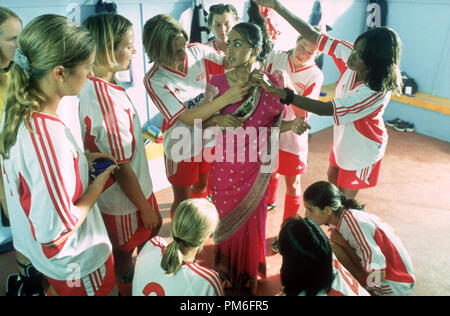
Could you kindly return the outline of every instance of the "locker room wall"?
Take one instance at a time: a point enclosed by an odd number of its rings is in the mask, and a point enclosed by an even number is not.
[[[418,82],[421,91],[450,98],[450,36],[450,19],[450,0],[389,0],[389,12],[387,24],[398,32],[403,42],[403,55],[400,67]],[[152,16],[162,13],[167,13],[178,19],[184,11],[191,6],[191,0],[115,0],[119,13],[133,21],[136,38],[135,42],[137,53],[133,61],[133,73],[134,85],[127,89],[137,108],[143,125],[150,118],[156,125],[162,121],[158,111],[147,96],[141,80],[148,69],[142,47],[141,35],[142,27],[146,20]],[[332,26],[331,36],[353,42],[363,30],[366,17],[365,12],[366,0],[322,0],[323,17],[328,24]],[[97,0],[55,0],[51,1],[39,0],[1,0],[0,5],[9,7],[19,14],[25,24],[38,15],[48,13],[67,15],[68,4],[93,5]],[[294,45],[297,34],[283,19],[277,17],[276,21],[282,33],[275,45],[275,49],[289,49]],[[297,13],[301,18],[308,19],[314,0],[283,0],[285,6]],[[323,68],[325,79],[325,84],[336,82],[339,76],[338,72],[332,60],[326,56]],[[232,0],[219,1],[215,0],[203,0],[208,10],[210,5],[224,2],[233,4],[242,18],[244,12],[244,1]],[[314,132],[332,125],[332,119],[326,118],[312,117],[311,122]],[[66,101],[67,105],[63,107],[63,112],[70,112],[71,107],[76,107],[76,102],[73,98]]]

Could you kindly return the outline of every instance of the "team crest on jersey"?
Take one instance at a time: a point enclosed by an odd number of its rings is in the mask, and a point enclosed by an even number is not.
[[[296,82],[295,85],[299,88],[304,91],[306,89],[306,85],[303,84],[299,82]]]

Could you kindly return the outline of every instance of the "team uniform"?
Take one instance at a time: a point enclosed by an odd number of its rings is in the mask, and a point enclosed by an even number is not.
[[[336,228],[337,230],[356,252],[361,261],[362,265],[367,272],[377,272],[381,271],[385,272],[385,280],[381,282],[380,287],[371,287],[369,282],[367,282],[368,289],[372,291],[377,295],[402,296],[409,295],[414,289],[415,278],[413,272],[412,263],[410,257],[399,238],[388,224],[384,223],[377,216],[362,211],[352,210],[345,210]]]
[[[388,137],[382,116],[390,100],[391,92],[376,92],[363,82],[355,82],[356,72],[347,67],[346,63],[354,46],[347,42],[330,38],[325,34],[320,34],[317,43],[319,49],[332,57],[338,68],[341,75],[336,87],[335,97],[332,101],[334,109],[334,143],[330,155],[330,164],[339,168],[338,185],[346,189],[355,190],[375,186],[378,180],[381,162],[387,145]]]
[[[174,274],[170,276],[166,274],[166,271],[161,268],[161,262],[167,243],[162,237],[155,237],[146,244],[140,253],[137,259],[133,284],[133,296],[216,296],[223,296],[224,294],[222,285],[218,275],[215,271],[195,263],[186,263]]]
[[[220,49],[218,48],[217,41],[218,40],[214,39],[205,44],[206,45],[214,49],[215,51],[220,52]]]
[[[114,288],[115,278],[112,264],[111,245],[97,203],[92,207],[83,223],[76,229],[81,215],[74,203],[87,191],[89,182],[88,164],[83,152],[78,146],[72,134],[58,118],[42,113],[35,113],[32,117],[28,129],[23,121],[19,126],[16,142],[10,151],[10,158],[3,161],[3,173],[7,202],[10,207],[10,218],[15,248],[27,257],[38,270],[44,274],[59,295],[107,295]],[[58,246],[51,246],[59,242]]]
[[[99,152],[111,155],[120,163],[128,162],[136,176],[144,196],[158,213],[158,208],[154,194],[146,156],[140,122],[137,112],[123,87],[109,83],[101,79],[92,77],[88,81],[80,96],[80,108],[79,115],[83,141],[87,152]],[[139,211],[122,190],[119,184],[111,177],[107,183],[103,192],[98,200],[98,204],[101,211],[114,248],[123,251],[129,251],[145,242],[151,236],[151,231],[144,228]]]
[[[330,291],[326,292],[325,290],[320,291],[316,296],[371,296],[344,267],[338,262],[333,253],[333,261],[334,279]],[[299,294],[299,296],[306,296],[305,292]]]
[[[267,72],[273,73],[280,70],[284,75],[285,86],[294,90],[297,94],[314,99],[318,99],[324,79],[323,73],[316,65],[314,61],[300,69],[296,70],[290,52],[282,51],[274,51],[269,56],[265,64]],[[288,131],[280,134],[280,143],[278,167],[274,172],[286,176],[296,176],[305,173],[307,168],[308,142],[308,132],[298,136],[292,131]],[[301,202],[301,196],[294,196],[286,195],[285,200],[285,212],[283,220],[296,214]],[[284,120],[292,120],[299,116],[304,117],[307,122],[309,113],[291,105],[286,107]],[[275,204],[276,200],[277,190],[279,182],[279,178],[273,176],[271,180],[270,187],[271,193],[269,197],[269,204]]]
[[[198,105],[205,99],[205,92],[207,83],[212,75],[224,72],[223,62],[224,55],[203,44],[192,44],[187,47],[184,68],[182,72],[160,65],[156,65],[145,75],[144,84],[153,102],[164,118],[162,128],[164,135],[164,147],[166,170],[167,176],[172,185],[180,187],[187,187],[198,182],[198,173],[204,174],[210,172],[210,163],[202,161],[202,146],[199,146],[199,139],[195,138],[196,133],[194,127],[186,125],[177,119],[181,113]],[[183,148],[182,151],[171,152],[176,148]],[[179,136],[180,130],[184,137]]]

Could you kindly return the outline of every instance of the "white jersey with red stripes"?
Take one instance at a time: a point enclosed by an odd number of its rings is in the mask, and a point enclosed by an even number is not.
[[[330,291],[321,290],[316,296],[371,296],[358,282],[345,267],[340,264],[340,263],[333,254],[333,269],[334,279]],[[298,295],[300,296],[304,296],[307,294],[304,292]]]
[[[137,259],[133,284],[133,296],[223,296],[224,294],[222,285],[218,274],[212,270],[195,263],[189,263],[185,264],[174,274],[170,276],[161,268],[161,262],[167,243],[162,237],[155,237],[146,244],[140,253]]]
[[[372,276],[368,280],[368,286],[377,282],[377,272],[383,271],[385,274],[385,280],[381,282],[381,286],[370,288],[378,295],[408,295],[413,291],[415,280],[411,259],[401,241],[390,226],[374,215],[363,211],[353,210],[345,210],[342,215],[336,229],[355,251],[361,260],[362,267],[368,272],[374,272]]]
[[[317,43],[319,49],[333,58],[339,70],[341,75],[336,87],[335,97],[332,101],[334,108],[334,150],[338,167],[347,170],[361,170],[372,165],[383,157],[388,139],[387,133],[382,116],[390,100],[391,92],[377,92],[373,90],[364,82],[355,82],[356,72],[348,68],[346,64],[354,45],[344,41],[329,38],[326,34],[321,34]]]
[[[213,49],[203,44],[196,44],[187,45],[185,62],[183,71],[177,71],[166,66],[156,65],[145,75],[144,82],[145,87],[153,102],[164,118],[162,128],[164,135],[164,147],[166,157],[172,160],[177,159],[171,155],[172,144],[169,141],[175,124],[187,131],[182,134],[189,134],[193,137],[195,134],[192,127],[188,126],[177,120],[178,116],[187,109],[195,107],[204,101],[206,87],[212,75],[223,73],[224,54]],[[193,139],[188,137],[184,137],[176,143],[180,148],[191,147],[195,143]],[[195,156],[201,151],[201,147],[194,149],[189,153],[185,153],[181,160]]]
[[[77,230],[81,214],[75,203],[88,189],[89,180],[87,160],[68,128],[58,118],[42,113],[35,113],[30,122],[30,131],[22,122],[19,127],[16,142],[10,150],[10,158],[3,161],[3,176],[15,248],[29,258],[38,271],[55,280],[75,280],[85,277],[103,265],[111,254],[111,246],[98,206],[94,204],[87,217]]]
[[[214,49],[218,52],[220,52],[222,51],[218,48],[217,41],[216,39],[212,39],[214,40],[210,40],[208,43],[204,44]]]
[[[300,69],[295,69],[290,52],[282,51],[273,51],[266,60],[265,65],[267,72],[274,73],[278,71],[284,72],[284,86],[294,90],[297,94],[317,100],[319,97],[324,78],[322,71],[318,68],[314,61]],[[282,150],[296,155],[300,155],[302,162],[307,163],[308,143],[308,133],[304,133],[300,136],[291,131],[280,134],[280,150]],[[305,117],[307,121],[309,113],[296,107],[290,105],[286,107],[284,120],[292,120],[299,116]]]
[[[101,152],[113,156],[119,163],[128,162],[135,174],[146,199],[151,196],[153,189],[143,139],[139,117],[123,86],[111,84],[99,78],[91,77],[82,91],[80,97],[80,107],[79,116],[83,141],[85,148],[88,152]],[[110,215],[126,215],[136,212],[136,207],[125,194],[118,183],[111,178],[106,185],[104,191],[98,201],[101,212]]]

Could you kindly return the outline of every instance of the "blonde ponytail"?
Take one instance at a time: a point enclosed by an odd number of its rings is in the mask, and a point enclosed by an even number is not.
[[[9,155],[10,148],[15,144],[18,130],[22,120],[27,127],[34,113],[40,112],[47,99],[40,89],[39,80],[55,67],[61,65],[70,71],[74,69],[79,63],[89,58],[95,48],[95,43],[88,31],[76,25],[62,16],[48,14],[37,17],[26,26],[19,38],[18,45],[21,61],[25,60],[27,66],[15,64],[10,71],[11,77],[5,109],[5,125],[0,135],[0,155],[7,159]]]
[[[166,274],[171,275],[175,274],[182,265],[185,260],[182,250],[187,247],[202,247],[207,238],[211,236],[215,230],[219,220],[216,208],[213,204],[204,199],[190,199],[182,202],[178,207],[172,221],[172,234],[174,239],[166,248],[161,261],[161,266],[166,272]]]

